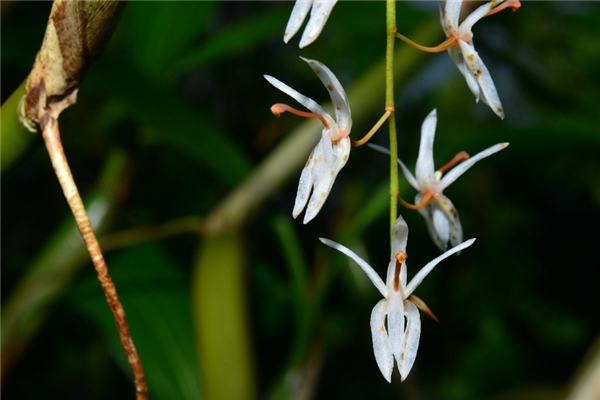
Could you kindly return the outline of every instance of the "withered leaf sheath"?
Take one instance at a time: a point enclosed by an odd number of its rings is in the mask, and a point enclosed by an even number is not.
[[[28,78],[25,96],[19,110],[21,122],[31,131],[36,131],[35,123],[41,123],[42,116],[47,113],[55,119],[66,108],[76,102],[77,92],[86,74],[105,48],[117,25],[126,5],[125,1],[107,1],[103,0],[89,1],[55,0],[52,7],[41,49],[37,54],[32,70]]]

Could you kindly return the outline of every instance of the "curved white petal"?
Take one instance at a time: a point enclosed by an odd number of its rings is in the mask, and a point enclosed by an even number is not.
[[[496,0],[488,3],[484,4],[479,7],[463,20],[459,27],[458,32],[458,37],[463,37],[463,35],[471,31],[474,24],[482,18],[490,11],[505,0]]]
[[[303,95],[294,89],[290,87],[284,83],[273,77],[269,75],[263,75],[273,86],[282,91],[294,99],[314,113],[322,116],[329,120],[329,121],[334,122],[332,117],[317,103],[313,100]]]
[[[373,344],[374,353],[377,364],[381,372],[386,380],[391,383],[391,377],[393,369],[394,358],[392,352],[388,335],[385,326],[385,320],[387,312],[387,300],[383,299],[375,306],[372,312],[370,321]]]
[[[323,141],[329,140],[326,135],[322,135],[320,140],[312,151],[300,177],[298,189],[292,214],[295,219],[302,211],[305,207],[308,201],[309,195],[313,187],[314,182],[315,170],[317,168],[316,164],[325,162],[324,161],[323,151],[324,145]]]
[[[336,123],[338,126],[347,136],[350,132],[352,125],[351,111],[349,106],[349,102],[346,94],[342,86],[339,81],[329,68],[322,63],[318,61],[300,57],[303,61],[307,62],[328,90],[335,109],[336,119]],[[316,8],[318,2],[314,4]]]
[[[444,251],[448,248],[447,244],[450,238],[450,222],[446,213],[441,208],[437,203],[433,202],[428,205],[429,211],[431,215],[432,220],[435,231],[443,244],[443,247],[439,248]]]
[[[445,215],[447,222],[447,226],[449,237],[450,244],[453,246],[460,244],[463,240],[463,236],[462,227],[457,210],[449,198],[442,194],[435,197],[435,205],[439,207]],[[445,245],[444,251],[447,247],[447,240]]]
[[[418,272],[407,286],[405,292],[405,297],[408,298],[413,291],[419,286],[422,281],[435,266],[440,262],[446,258],[468,247],[474,243],[475,239],[474,238],[468,240],[453,248],[447,251],[430,262],[425,266]]]
[[[401,295],[401,291],[390,291],[388,299],[387,318],[389,338],[392,352],[398,363],[400,359],[402,347],[404,340],[405,333],[404,314],[404,300]]]
[[[437,118],[436,108],[425,118],[425,119],[422,125],[421,132],[421,138],[419,152],[416,167],[416,178],[421,192],[433,186],[435,181],[434,172],[433,147]]]
[[[418,210],[425,220],[428,231],[434,243],[440,250],[445,251],[447,248],[447,241],[444,243],[435,228],[434,225],[431,214],[431,203],[425,207]],[[418,204],[422,196],[420,194],[415,197],[415,203]]]
[[[332,172],[332,166],[334,162],[334,158],[331,139],[325,128],[322,133],[322,138],[318,144],[319,148],[319,152],[314,154],[313,183],[312,193],[308,203],[303,223],[306,224],[316,216],[324,204],[332,187],[336,175]]]
[[[455,46],[448,50],[451,58],[461,73],[465,78],[469,88],[476,98],[476,102],[479,102],[481,95],[481,89],[478,83],[470,69],[466,64],[460,47]]]
[[[346,255],[355,261],[361,268],[366,274],[383,296],[387,297],[388,293],[388,289],[383,281],[371,266],[352,251],[346,247],[331,240],[324,238],[318,238],[322,243],[339,251]]]
[[[462,0],[447,0],[445,6],[443,26],[444,26],[444,30],[449,37],[448,33],[452,34],[456,34],[459,26],[459,21],[460,13],[462,5]]]
[[[309,21],[305,29],[299,45],[300,48],[304,48],[316,40],[324,27],[337,0],[315,0],[312,9]]]
[[[313,0],[297,0],[294,6],[286,27],[284,35],[284,42],[287,43],[297,32],[302,25],[311,7]]]
[[[443,191],[459,177],[470,168],[477,162],[507,147],[510,144],[506,142],[497,144],[486,149],[469,158],[452,169],[445,175],[443,176],[438,185],[439,191]]]
[[[421,327],[420,316],[417,308],[410,300],[404,300],[404,308],[407,321],[404,339],[399,360],[397,360],[402,381],[407,377],[415,361],[418,348]]]
[[[495,113],[502,119],[504,119],[504,112],[496,89],[490,74],[486,67],[472,45],[461,40],[459,40],[459,45],[462,51],[466,64],[470,69],[479,84],[481,91],[486,102],[492,110]]]

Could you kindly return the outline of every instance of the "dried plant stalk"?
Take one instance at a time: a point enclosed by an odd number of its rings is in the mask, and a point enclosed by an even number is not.
[[[108,271],[103,255],[92,227],[70,170],[62,145],[57,120],[46,113],[41,122],[42,134],[55,172],[75,219],[79,230],[89,252],[107,301],[116,323],[120,339],[130,365],[133,371],[136,391],[136,399],[141,400],[147,399],[147,389],[145,377],[142,365],[130,333],[124,310],[119,300],[116,289]]]
[[[19,108],[19,116],[22,123],[31,131],[36,131],[36,124],[39,125],[56,174],[91,257],[108,304],[115,320],[122,345],[133,372],[136,391],[136,399],[141,400],[147,399],[147,387],[142,364],[134,345],[127,322],[124,310],[118,298],[115,286],[108,272],[105,261],[67,162],[62,145],[58,125],[58,117],[63,110],[76,102],[78,90],[85,76],[107,44],[123,12],[125,2],[102,0],[79,1],[67,0],[55,0],[51,12],[41,48],[37,55],[26,85],[26,92]]]

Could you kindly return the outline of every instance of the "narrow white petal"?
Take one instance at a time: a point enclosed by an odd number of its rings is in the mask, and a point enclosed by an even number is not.
[[[338,126],[346,135],[349,134],[352,126],[351,112],[347,96],[342,86],[339,81],[329,68],[322,63],[318,61],[300,57],[302,59],[307,62],[328,90],[335,109],[336,118],[336,122]],[[318,2],[314,4],[316,8]],[[328,2],[334,4],[336,2]]]
[[[333,122],[333,118],[317,103],[313,100],[303,95],[277,79],[269,75],[263,75],[273,86],[282,91],[294,99],[314,113],[320,115]]]
[[[322,207],[332,187],[335,176],[332,176],[331,166],[333,162],[332,142],[325,128],[322,133],[322,137],[318,145],[319,149],[318,154],[316,152],[314,158],[315,165],[313,169],[313,184],[312,193],[310,197],[303,222],[305,225],[316,216]]]
[[[433,185],[435,181],[434,172],[433,147],[437,118],[436,108],[425,118],[425,119],[422,125],[421,132],[421,138],[419,152],[416,167],[416,179],[421,190],[427,189]]]
[[[287,43],[297,32],[301,26],[307,16],[312,4],[313,0],[297,0],[294,6],[286,27],[284,35],[284,42]]]
[[[407,377],[415,361],[418,348],[421,327],[420,316],[417,308],[410,300],[405,300],[404,303],[405,313],[407,321],[404,339],[400,356],[400,360],[397,360],[402,381]]]
[[[431,209],[432,205],[430,204],[425,207],[418,210],[425,220],[428,231],[435,245],[443,251],[447,250],[447,242],[443,242],[435,228],[433,222],[431,213]],[[417,205],[421,198],[421,195],[417,195],[415,199],[415,202]]]
[[[481,95],[481,89],[476,79],[471,71],[471,69],[467,66],[460,48],[455,46],[448,50],[451,58],[461,73],[465,78],[469,88],[476,98],[476,102],[479,102]]]
[[[383,281],[371,266],[352,251],[344,246],[333,241],[325,238],[319,238],[320,241],[326,245],[331,247],[341,252],[349,257],[355,261],[361,268],[366,274],[383,296],[387,297],[388,293],[388,289]]]
[[[493,112],[497,114],[500,118],[504,119],[504,112],[496,89],[490,74],[486,67],[472,45],[461,40],[458,41],[466,63],[477,80],[481,89],[483,96]]]
[[[404,315],[404,300],[402,297],[400,292],[390,291],[388,299],[387,319],[389,336],[392,353],[399,364],[401,352],[405,334]]]
[[[394,357],[390,345],[389,337],[385,328],[385,320],[387,312],[387,300],[383,299],[375,306],[372,312],[370,321],[373,344],[374,353],[377,364],[381,372],[386,380],[391,383],[391,377],[393,369]]]
[[[500,143],[490,147],[482,151],[459,164],[448,172],[447,174],[443,176],[438,185],[439,190],[443,191],[459,177],[470,168],[477,162],[507,147],[510,144],[505,142],[506,143]]]
[[[408,234],[409,232],[407,224],[401,215],[399,215],[392,228],[392,250],[391,259],[393,260],[395,256],[398,252],[402,251],[406,252],[407,240]]]
[[[318,37],[326,23],[337,0],[316,0],[313,5],[311,13],[311,16],[302,36],[299,47],[303,48],[315,41]]]
[[[447,31],[453,34],[456,32],[459,26],[459,21],[460,13],[462,5],[462,0],[447,0],[446,2],[444,14],[444,31]]]
[[[449,239],[451,245],[455,246],[459,244],[463,241],[463,236],[462,227],[457,210],[449,198],[442,194],[435,197],[435,205],[439,207],[445,215],[448,223]],[[441,250],[443,251],[448,247],[447,246]]]
[[[407,286],[405,290],[405,297],[408,298],[412,293],[420,284],[423,280],[434,267],[440,262],[446,258],[468,247],[474,243],[475,239],[474,238],[468,240],[453,248],[447,251],[430,262],[425,266],[418,272]]]
[[[405,177],[410,185],[417,190],[419,190],[417,182],[415,178],[410,171],[402,161],[398,157],[398,162],[400,166]],[[389,149],[379,145],[369,143],[366,145],[375,150],[385,154],[390,155]]]
[[[316,167],[315,164],[318,163],[321,158],[323,136],[312,151],[306,164],[301,174],[299,182],[297,194],[292,214],[295,219],[302,211],[305,207],[308,201],[309,195],[313,187],[314,179],[314,171]]]
[[[459,37],[462,37],[465,33],[470,32],[474,24],[486,15],[490,11],[505,0],[496,0],[488,3],[484,4],[479,7],[463,20],[458,29],[459,33]]]

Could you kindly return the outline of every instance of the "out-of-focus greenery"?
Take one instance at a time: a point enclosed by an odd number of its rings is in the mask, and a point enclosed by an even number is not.
[[[341,242],[363,255],[382,276],[389,258],[387,185],[388,159],[366,147],[354,149],[320,215],[306,227],[290,217],[299,171],[239,228],[213,238],[189,234],[113,249],[106,255],[147,374],[151,399],[210,399],[223,385],[238,398],[392,398],[399,392],[406,399],[558,399],[600,331],[597,252],[600,241],[600,86],[599,5],[594,2],[525,2],[517,13],[505,11],[479,22],[474,29],[474,43],[495,81],[507,115],[504,122],[475,100],[447,54],[426,55],[404,78],[396,93],[400,157],[413,169],[422,119],[435,107],[439,114],[434,154],[439,167],[462,149],[473,154],[496,143],[510,141],[509,148],[479,163],[446,191],[461,214],[466,238],[477,237],[475,245],[439,265],[416,291],[442,321],[439,325],[424,317],[417,364],[402,385],[396,372],[391,386],[380,375],[372,351],[368,316],[380,296],[354,264],[317,242],[320,235]],[[339,2],[317,42],[300,51],[297,36],[286,46],[281,39],[293,4],[286,2],[199,2],[130,2],[109,46],[84,82],[76,105],[61,115],[61,133],[74,176],[83,195],[94,190],[99,172],[115,148],[126,148],[133,168],[107,233],[149,227],[185,217],[210,215],[300,121],[287,114],[276,120],[268,109],[275,102],[295,103],[263,79],[266,72],[317,101],[326,100],[326,90],[298,55],[323,61],[348,89],[382,59],[385,49],[385,2]],[[49,308],[44,322],[17,363],[3,368],[2,391],[5,398],[132,399],[134,387],[107,307],[89,261]],[[31,150],[2,173],[2,301],[4,305],[55,236],[62,220],[71,218],[44,148],[34,139]],[[44,33],[50,2],[2,2],[2,103],[13,93],[27,76]],[[411,230],[408,245],[409,276],[438,254],[417,211],[400,209]],[[398,31],[407,35],[438,17],[434,2],[397,3]],[[374,104],[368,116],[354,124],[352,136],[358,140],[383,113],[383,90],[380,104]],[[401,178],[402,197],[411,201],[415,191]],[[387,146],[384,128],[373,140]],[[224,346],[207,352],[208,343]],[[202,327],[220,320],[220,326]]]

